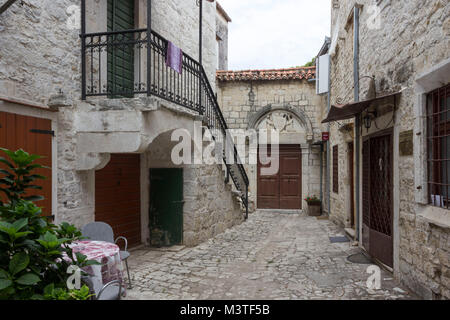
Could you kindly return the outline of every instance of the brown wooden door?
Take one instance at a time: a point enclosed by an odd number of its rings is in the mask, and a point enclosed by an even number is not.
[[[371,255],[385,264],[391,267],[393,266],[393,164],[392,129],[371,137],[364,143],[363,148],[363,244]]]
[[[104,222],[109,224],[113,229],[115,237],[120,236],[127,237],[129,247],[141,244],[141,229],[140,198],[140,156],[135,154],[112,154],[111,159],[107,166],[103,170],[96,171],[95,178],[95,220]]]
[[[263,164],[260,158],[260,150],[258,150],[258,184],[257,188],[258,192],[258,207],[268,209],[280,209],[280,180],[279,171],[273,175],[261,175],[261,169],[263,168],[270,167],[270,164]],[[272,155],[272,150],[271,146],[267,146],[267,154],[270,158]]]
[[[350,217],[351,227],[354,228],[355,226],[355,209],[354,178],[354,146],[353,142],[352,142],[348,144],[348,171],[349,175],[350,191]]]
[[[301,159],[301,150],[299,145],[280,145],[278,154],[279,160],[279,169],[276,174],[269,176],[265,176],[261,174],[261,169],[271,164],[263,165],[258,154],[258,207],[262,209],[302,209],[302,201],[301,196],[302,192],[301,185],[302,174]],[[268,150],[270,156],[273,152],[269,145]]]
[[[42,195],[44,199],[35,203],[42,208],[44,216],[52,216],[52,210],[52,140],[53,136],[51,120],[26,116],[10,113],[0,112],[0,147],[6,148],[13,151],[21,149],[31,154],[36,154],[44,157],[35,162],[48,167],[51,169],[35,169],[34,173],[45,176],[46,180],[37,180],[35,184],[41,186],[43,190],[31,190],[27,191],[27,195]],[[5,200],[4,195],[0,194],[1,200]],[[0,156],[5,157],[6,155],[0,151]]]

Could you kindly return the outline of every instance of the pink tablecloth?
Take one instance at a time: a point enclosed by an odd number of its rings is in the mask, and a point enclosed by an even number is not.
[[[88,260],[95,260],[101,263],[101,265],[94,265],[83,268],[83,270],[89,274],[94,286],[95,293],[98,293],[104,285],[114,280],[119,280],[122,284],[122,289],[125,293],[126,286],[123,280],[123,269],[122,262],[120,258],[120,249],[116,244],[100,241],[77,241],[72,244],[71,247],[74,253],[78,252],[86,256]]]

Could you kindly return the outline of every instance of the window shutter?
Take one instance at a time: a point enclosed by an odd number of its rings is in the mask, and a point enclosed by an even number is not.
[[[335,145],[333,148],[333,192],[338,193],[339,191],[338,170],[338,145]]]

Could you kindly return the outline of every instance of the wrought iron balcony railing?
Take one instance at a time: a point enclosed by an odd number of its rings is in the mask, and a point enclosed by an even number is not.
[[[202,65],[188,55],[183,53],[182,64],[182,74],[178,73],[166,65],[166,52],[168,41],[152,30],[150,34],[147,29],[138,29],[121,31],[81,34],[82,48],[82,98],[104,96],[111,98],[125,98],[143,94],[156,96],[192,110],[204,116],[208,127],[211,131],[215,140],[222,148],[222,157],[228,173],[241,196],[242,202],[246,209],[246,216],[248,216],[248,190],[249,180],[234,143],[227,134],[228,127],[205,71]]]

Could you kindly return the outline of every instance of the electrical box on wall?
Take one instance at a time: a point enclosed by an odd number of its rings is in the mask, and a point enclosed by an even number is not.
[[[317,94],[321,94],[328,93],[329,89],[329,82],[330,58],[330,54],[326,54],[321,56],[316,60],[316,92]]]

